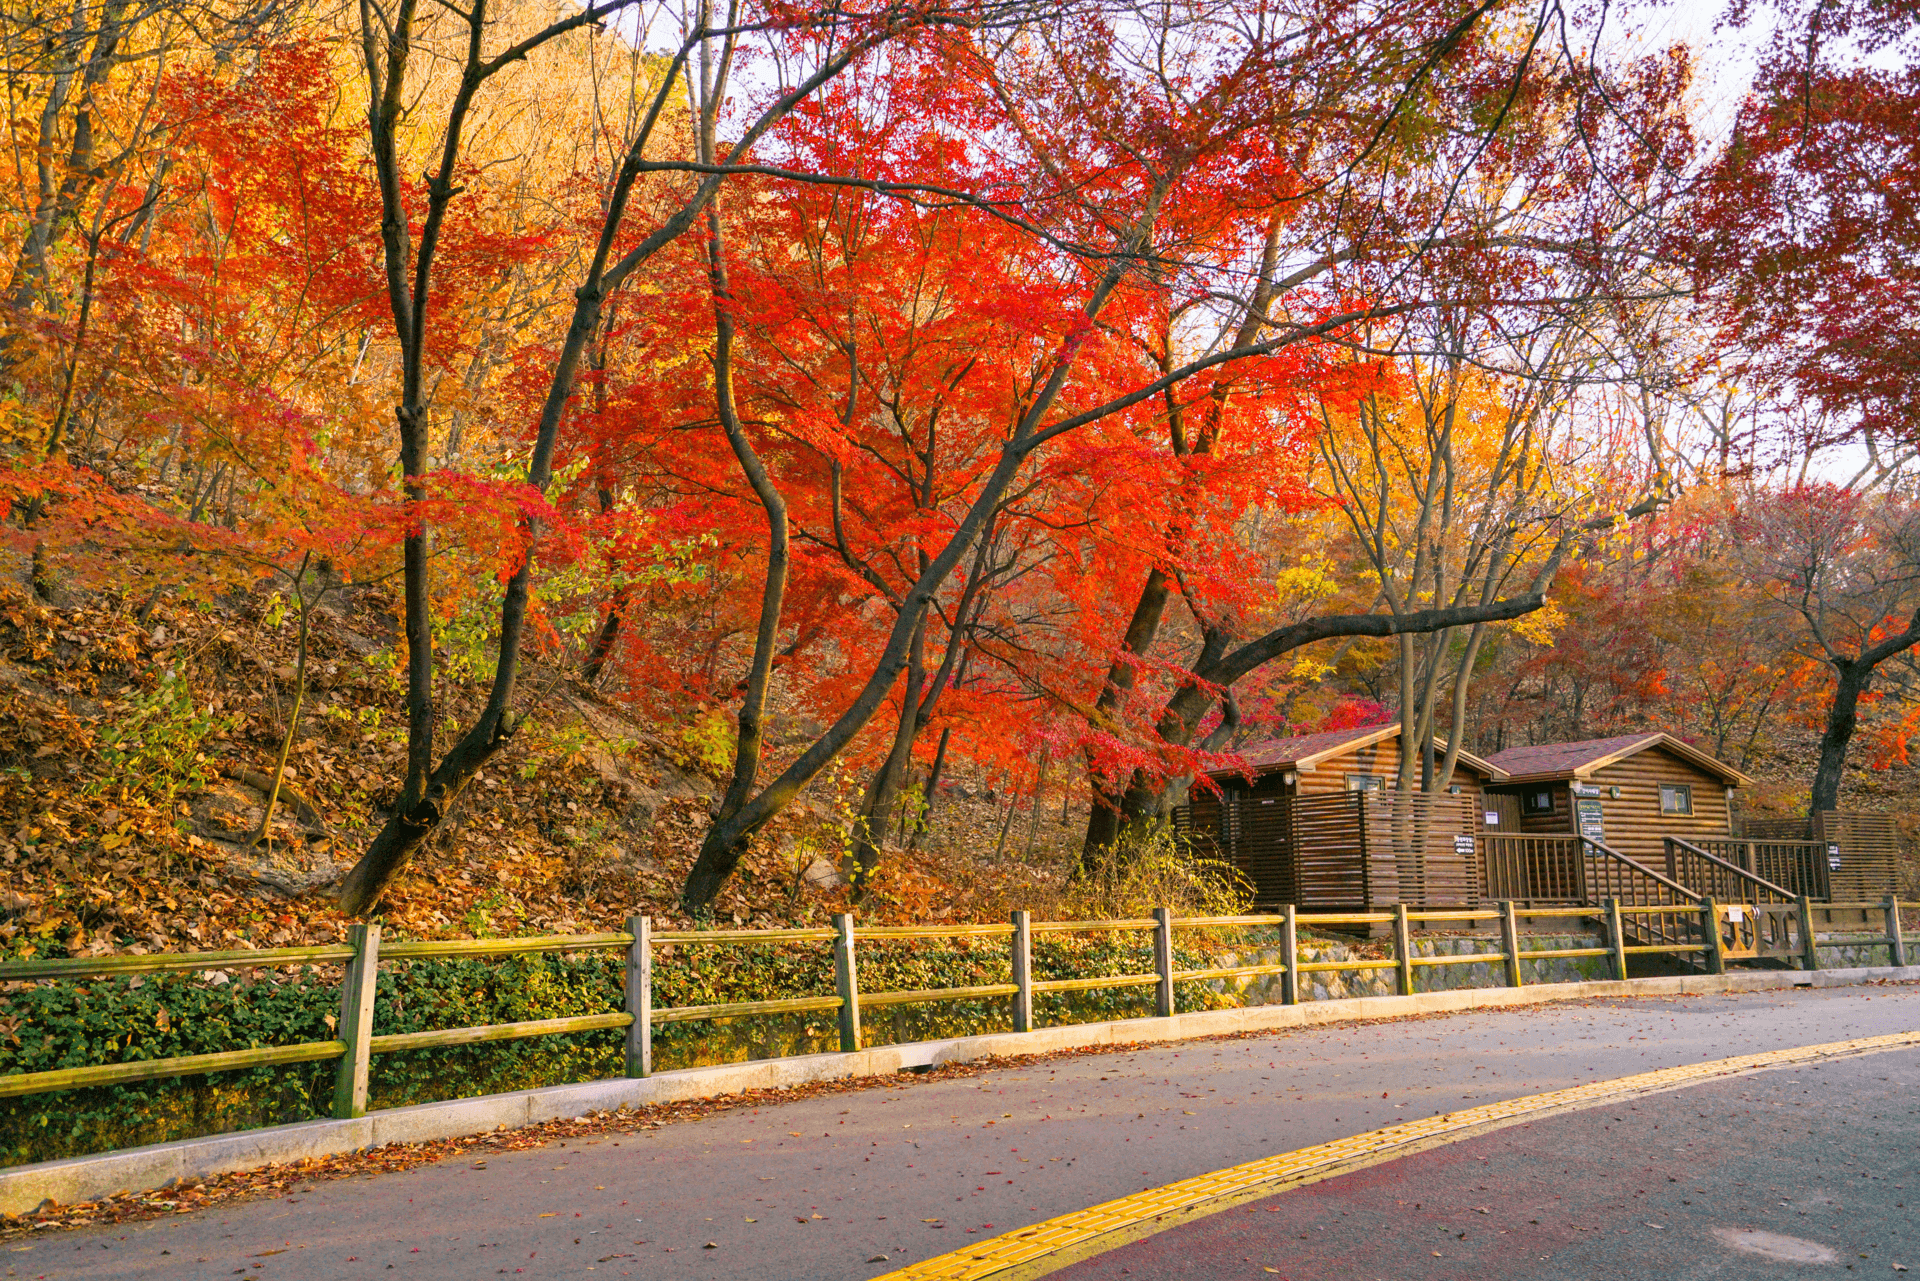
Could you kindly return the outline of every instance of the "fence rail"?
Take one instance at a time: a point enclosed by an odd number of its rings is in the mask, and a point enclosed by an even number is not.
[[[1014,1031],[1032,1031],[1034,995],[1152,986],[1157,1017],[1173,1014],[1176,984],[1278,973],[1283,1003],[1299,1003],[1302,974],[1397,970],[1396,991],[1412,994],[1416,969],[1499,962],[1510,987],[1524,984],[1521,961],[1612,955],[1615,978],[1626,978],[1628,956],[1661,953],[1700,957],[1711,972],[1721,972],[1728,955],[1743,956],[1726,930],[1727,913],[1712,900],[1671,901],[1683,888],[1598,845],[1578,859],[1591,885],[1596,868],[1616,859],[1662,883],[1658,902],[1632,902],[1611,894],[1595,905],[1535,907],[1507,899],[1480,909],[1297,913],[1179,918],[1160,908],[1148,919],[1034,922],[1018,911],[1007,924],[855,928],[850,914],[835,916],[833,928],[654,932],[647,917],[630,918],[627,931],[585,935],[381,943],[379,925],[353,925],[346,944],[297,948],[19,961],[0,964],[0,983],[344,963],[338,1039],[189,1056],[0,1075],[0,1098],[337,1058],[334,1116],[365,1115],[370,1057],[376,1054],[624,1028],[628,1031],[626,1073],[634,1078],[652,1075],[652,1029],[663,1024],[785,1014],[836,1013],[841,1049],[859,1049],[861,1008],[1011,997]],[[625,1010],[536,1021],[374,1036],[371,1027],[380,961],[626,950]],[[652,973],[657,948],[829,942],[835,962],[835,994],[665,1008],[653,1006]],[[962,987],[861,993],[858,979],[858,941],[967,937],[1008,939],[1013,982]],[[1063,979],[1034,979],[1029,949],[1036,934],[1152,931],[1153,972]],[[1244,926],[1278,929],[1282,962],[1197,969],[1174,969],[1173,932]],[[1308,962],[1300,957],[1298,931],[1302,925],[1352,928],[1392,924],[1391,957]],[[1415,956],[1411,931],[1414,923],[1452,925],[1478,922],[1498,924],[1500,951],[1444,956]],[[1517,922],[1521,911],[1529,918],[1594,918],[1608,941],[1605,947],[1530,949],[1522,947]],[[1920,935],[1903,933],[1901,911],[1920,907],[1890,898],[1822,906],[1884,912],[1885,935],[1850,935],[1848,942],[1882,943],[1901,966]],[[1802,895],[1784,908],[1797,914],[1801,965],[1819,968],[1808,897]]]

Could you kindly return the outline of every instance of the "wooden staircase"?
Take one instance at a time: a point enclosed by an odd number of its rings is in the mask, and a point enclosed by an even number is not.
[[[1620,906],[1622,931],[1629,949],[1704,945],[1701,904],[1713,900],[1723,955],[1727,960],[1764,961],[1796,955],[1801,921],[1797,896],[1780,886],[1687,840],[1667,839],[1665,872],[1650,868],[1591,838],[1577,835],[1484,836],[1487,898],[1512,900],[1523,917],[1527,907],[1583,906],[1603,909],[1610,900]],[[1705,965],[1705,952],[1685,952],[1691,964]]]

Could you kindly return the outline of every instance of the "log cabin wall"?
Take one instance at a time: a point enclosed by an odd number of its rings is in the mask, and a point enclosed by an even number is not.
[[[1389,792],[1396,788],[1399,768],[1399,744],[1396,736],[1375,743],[1353,748],[1319,762],[1312,771],[1298,773],[1297,795],[1318,795],[1347,792],[1350,775],[1382,778],[1381,789]],[[1478,798],[1483,788],[1485,779],[1464,761],[1457,761],[1451,784],[1460,786],[1460,796]],[[1437,766],[1441,754],[1436,755]]]
[[[1510,813],[1515,826],[1503,829],[1509,834],[1530,835],[1552,835],[1569,834],[1575,831],[1572,808],[1567,782],[1548,781],[1520,786],[1502,786],[1496,789],[1504,802],[1503,825]],[[1524,798],[1544,791],[1551,796],[1551,810],[1529,813]]]
[[[1391,789],[1395,786],[1399,765],[1398,736],[1365,746],[1350,748],[1335,756],[1318,762],[1311,771],[1298,774],[1298,795],[1315,795],[1346,792],[1348,775],[1380,777],[1383,789]]]
[[[1515,835],[1524,834],[1519,796],[1514,793],[1488,789],[1480,793],[1478,800],[1482,813],[1482,830],[1488,835]],[[1486,814],[1496,815],[1494,821],[1487,821]]]
[[[1607,845],[1646,866],[1665,872],[1664,838],[1670,836],[1682,839],[1725,838],[1731,835],[1730,788],[1723,780],[1656,745],[1593,773],[1587,781],[1601,790],[1600,801]],[[1689,787],[1692,801],[1691,816],[1661,811],[1661,784]],[[1621,790],[1618,799],[1608,794],[1615,786]]]

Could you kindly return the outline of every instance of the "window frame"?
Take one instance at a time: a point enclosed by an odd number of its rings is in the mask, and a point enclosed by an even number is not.
[[[1350,794],[1363,794],[1373,792],[1384,792],[1387,788],[1387,777],[1376,774],[1367,774],[1350,773],[1343,775],[1344,790]]]
[[[1659,790],[1660,813],[1662,817],[1694,817],[1692,784],[1660,783]],[[1679,804],[1669,807],[1669,797],[1675,799]]]
[[[1520,796],[1520,808],[1523,816],[1535,817],[1549,815],[1555,813],[1555,789],[1549,785],[1535,790],[1522,792]],[[1539,800],[1544,800],[1544,805],[1536,804]]]

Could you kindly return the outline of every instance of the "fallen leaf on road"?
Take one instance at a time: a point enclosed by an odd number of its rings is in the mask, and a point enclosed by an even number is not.
[[[885,1254],[879,1254],[868,1258],[867,1263],[874,1263],[889,1261],[889,1256]]]
[[[538,1215],[539,1218],[556,1217],[557,1212],[546,1212]]]
[[[717,1243],[709,1241],[702,1247],[705,1249],[718,1249]]]

